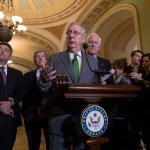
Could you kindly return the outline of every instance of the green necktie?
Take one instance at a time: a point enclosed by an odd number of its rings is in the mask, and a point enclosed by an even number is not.
[[[77,58],[77,54],[74,54],[74,58],[72,62],[73,70],[75,78],[75,79],[76,84],[79,80],[79,63]]]

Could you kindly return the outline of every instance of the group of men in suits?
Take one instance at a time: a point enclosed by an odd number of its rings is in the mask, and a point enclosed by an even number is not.
[[[36,51],[33,57],[35,63],[37,67],[36,70],[27,73],[23,75],[19,70],[13,68],[8,66],[8,61],[11,58],[13,50],[10,44],[5,42],[1,42],[0,45],[0,150],[12,150],[13,146],[15,142],[17,131],[17,127],[21,125],[22,125],[21,116],[21,110],[23,116],[25,127],[27,137],[28,141],[29,150],[39,150],[40,146],[41,138],[41,129],[43,128],[46,141],[46,146],[47,150],[48,150],[49,145],[48,136],[47,118],[38,118],[38,109],[41,99],[47,94],[42,92],[41,91],[38,85],[39,77],[40,79],[41,64],[46,64],[47,62],[47,57],[46,53],[42,50],[40,50]],[[22,107],[21,109],[21,105],[22,103]]]
[[[80,115],[82,111],[88,104],[82,101],[66,101],[64,97],[61,97],[59,101],[49,110],[49,115],[47,119],[41,120],[37,117],[38,109],[41,99],[49,93],[53,92],[52,88],[53,84],[52,80],[56,77],[57,74],[66,75],[68,76],[69,82],[71,84],[77,83],[80,84],[84,84],[97,83],[97,74],[92,70],[97,70],[106,71],[110,70],[110,62],[98,56],[96,60],[93,56],[91,56],[95,46],[96,42],[93,38],[98,38],[98,41],[96,51],[100,48],[100,38],[98,34],[94,33],[90,35],[88,44],[89,46],[87,55],[82,49],[82,46],[85,41],[86,37],[86,33],[84,28],[77,23],[71,23],[68,28],[66,33],[66,37],[67,50],[50,56],[48,64],[47,63],[47,54],[43,51],[36,51],[33,57],[35,63],[37,67],[36,70],[27,73],[23,76],[21,72],[15,69],[11,68],[6,64],[11,57],[12,53],[12,48],[9,44],[4,42],[0,43],[0,67],[4,66],[7,80],[6,85],[3,84],[3,77],[0,73],[0,131],[0,149],[5,150],[12,150],[15,141],[17,130],[17,126],[21,125],[20,110],[20,103],[22,99],[22,113],[23,117],[30,150],[38,150],[40,145],[41,129],[42,127],[45,131],[46,145],[47,149],[55,150],[58,149],[70,149],[71,144],[76,150],[86,149],[86,144],[85,135],[80,127]],[[73,73],[72,62],[76,52],[79,65],[79,80],[75,82],[74,71]],[[90,37],[92,43],[90,43]]]
[[[78,83],[79,84],[97,84],[97,75],[94,70],[109,71],[111,68],[110,62],[103,58],[97,56],[100,49],[101,39],[97,33],[93,33],[88,36],[86,41],[86,31],[80,24],[76,23],[71,23],[68,27],[66,33],[66,40],[67,50],[54,54],[50,56],[47,63],[47,56],[44,51],[36,51],[33,57],[35,63],[37,67],[36,70],[27,73],[23,76],[21,72],[15,69],[10,68],[7,63],[10,58],[12,54],[12,50],[11,46],[7,43],[0,43],[0,67],[4,66],[6,70],[7,80],[6,86],[3,83],[3,78],[0,73],[0,149],[5,150],[12,150],[15,141],[17,130],[17,126],[21,124],[19,103],[22,99],[22,113],[24,120],[25,127],[28,140],[29,150],[38,150],[40,145],[41,129],[42,127],[44,130],[47,150],[68,150],[72,148],[75,150],[84,150],[88,149],[86,145],[86,141],[87,137],[83,132],[80,126],[80,115],[82,111],[88,104],[81,100],[66,100],[64,96],[60,96],[58,100],[53,104],[48,113],[48,117],[42,120],[39,119],[37,114],[38,112],[38,107],[43,97],[47,96],[52,93],[54,93],[53,88],[53,81],[57,75],[67,75],[70,84]],[[111,120],[113,120],[113,105],[103,104],[99,104],[105,107],[110,115],[110,127],[107,131],[111,131]],[[74,70],[72,64],[76,56],[77,60],[79,79],[75,81],[75,75]],[[86,52],[82,50],[82,45],[87,41],[88,47],[88,51]],[[101,84],[113,84],[113,79],[111,78]],[[104,150],[111,148],[106,146],[104,146]]]

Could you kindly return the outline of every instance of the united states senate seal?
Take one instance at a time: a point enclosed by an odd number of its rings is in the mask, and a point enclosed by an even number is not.
[[[100,136],[106,131],[108,123],[108,119],[107,114],[103,108],[99,106],[95,105],[91,105],[93,106],[86,107],[83,111],[81,117],[81,124],[83,129],[86,134],[92,137],[98,137]]]

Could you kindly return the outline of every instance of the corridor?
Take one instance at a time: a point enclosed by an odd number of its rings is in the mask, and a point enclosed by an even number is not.
[[[18,128],[16,141],[14,146],[13,150],[28,150],[28,146],[27,139],[25,132],[25,130],[24,126],[22,126]],[[41,147],[40,145],[40,150],[46,150],[45,146],[45,142],[42,134]]]

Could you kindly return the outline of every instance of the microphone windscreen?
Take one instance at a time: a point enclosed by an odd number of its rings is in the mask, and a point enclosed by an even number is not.
[[[114,68],[113,70],[112,68],[109,72],[112,74],[116,73],[115,72]]]
[[[83,44],[83,48],[85,51],[88,47],[88,44],[86,43]]]
[[[110,74],[105,74],[107,75],[103,76],[101,80],[102,82],[110,78],[113,73],[114,75],[115,71],[116,70],[112,69],[108,72],[110,72]]]

